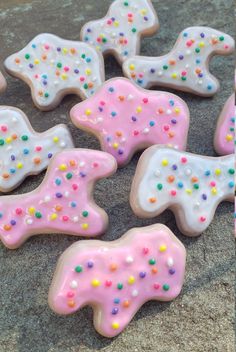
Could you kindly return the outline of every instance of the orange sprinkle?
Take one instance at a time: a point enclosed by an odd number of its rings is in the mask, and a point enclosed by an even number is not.
[[[153,269],[152,267],[152,272],[153,274],[157,274],[158,272],[158,270],[155,266]]]
[[[20,63],[20,59],[18,58],[16,58],[15,61],[16,64],[19,64]]]
[[[194,176],[194,178],[193,176],[191,180],[192,182],[193,183],[197,183],[198,182],[198,178]]]
[[[10,231],[12,227],[10,226],[12,225],[4,225],[4,227],[3,227],[5,231]]]
[[[56,205],[55,208],[56,211],[60,212],[62,210],[62,206],[60,205]]]
[[[124,134],[120,131],[117,131],[116,134],[117,137],[122,137],[123,135]]]
[[[43,96],[43,92],[41,91],[38,92],[39,96],[43,97],[41,96]]]
[[[7,179],[11,176],[7,173],[5,173],[1,176],[5,179]]]
[[[42,55],[42,59],[43,61],[47,60],[47,55]]]
[[[76,165],[76,161],[74,160],[70,160],[69,164],[70,162],[70,166],[75,167]]]
[[[39,165],[41,163],[41,159],[39,158],[34,158],[33,162],[34,160],[34,164]]]
[[[128,308],[130,307],[130,301],[127,300],[123,302],[123,307]]]
[[[58,71],[57,70],[55,74],[57,75],[55,76],[60,76],[60,72]]]
[[[171,131],[168,133],[169,138],[173,138],[175,135],[175,133]]]
[[[167,180],[169,183],[173,183],[175,181],[175,177],[173,175],[169,175],[171,176],[168,176]]]
[[[112,271],[116,271],[118,267],[117,264],[113,263],[110,265],[110,270]]]
[[[75,54],[76,53],[76,49],[75,48],[71,48],[70,50],[71,54]]]
[[[15,134],[13,134],[12,137],[13,140],[16,140],[17,139],[17,135]]]
[[[91,88],[95,87],[94,86],[94,85],[91,81],[89,84],[88,82],[88,87]]]
[[[152,203],[156,203],[157,199],[154,197],[150,198],[149,197],[149,202]]]
[[[134,73],[132,73],[131,76],[133,79],[136,78],[136,74]]]
[[[122,96],[117,97],[119,98],[119,100],[123,102],[125,99],[125,98],[126,97]]]
[[[163,108],[159,108],[158,111],[160,114],[164,113],[164,109]]]
[[[198,74],[199,74],[203,71],[199,68],[198,68],[194,71]]]
[[[172,59],[170,60],[169,61],[170,66],[171,65],[175,65],[176,64],[176,60]]]
[[[68,303],[68,307],[72,308],[75,307],[75,301],[73,300],[68,300],[67,305]]]

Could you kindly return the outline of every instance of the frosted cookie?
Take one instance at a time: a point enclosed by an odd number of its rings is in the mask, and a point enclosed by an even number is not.
[[[40,34],[33,39],[25,48],[9,57],[5,60],[5,68],[10,74],[23,80],[30,86],[33,100],[36,106],[41,110],[50,110],[58,106],[65,95],[72,94],[76,94],[84,99],[90,97],[105,80],[103,56],[87,43],[65,40],[51,34]]]
[[[154,144],[166,144],[178,149],[185,149],[187,140],[189,124],[189,110],[185,102],[178,97],[170,93],[159,91],[147,91],[136,86],[131,81],[124,78],[115,78],[106,82],[98,92],[91,98],[75,106],[71,111],[70,115],[73,122],[77,127],[94,134],[100,141],[102,150],[110,153],[115,157],[119,166],[123,166],[127,164],[137,150],[144,149]]]
[[[138,164],[132,186],[130,198],[131,206],[135,214],[144,218],[149,218],[156,217],[169,207],[172,210],[176,217],[177,224],[182,233],[188,236],[195,236],[199,235],[207,229],[214,217],[215,211],[220,202],[225,201],[234,201],[234,191],[235,187],[234,178],[234,155],[218,158],[202,156],[178,151],[160,146],[153,146],[144,152]]]
[[[108,217],[104,210],[98,207],[95,203],[92,195],[95,181],[101,178],[106,177],[112,174],[116,171],[116,161],[111,155],[98,151],[83,149],[72,149],[61,152],[54,156],[50,164],[43,182],[38,188],[31,193],[13,196],[4,196],[0,197],[0,238],[6,247],[11,249],[18,248],[28,237],[38,234],[64,233],[65,234],[88,237],[101,235],[106,229],[108,222]]]
[[[219,155],[223,155],[232,154],[234,153],[235,139],[235,125],[236,115],[235,98],[235,94],[233,94],[228,100],[225,105],[220,115],[217,125],[214,141],[214,147],[216,151]]]
[[[141,38],[144,37],[153,35],[159,28],[159,22],[154,8],[150,0],[130,0],[126,1],[122,0],[117,0],[112,2],[112,3],[107,14],[104,18],[87,23],[81,30],[81,39],[85,42],[93,45],[96,49],[104,54],[112,54],[116,57],[117,61],[121,64],[128,58],[139,53],[141,44]]]
[[[12,107],[2,106],[0,109],[0,192],[9,192],[15,188],[29,175],[35,175],[39,173],[47,167],[53,155],[58,152],[64,149],[73,147],[73,142],[69,131],[65,125],[58,125],[51,129],[43,133],[36,133],[33,129],[26,115],[20,110]]]
[[[0,71],[0,93],[3,93],[5,91],[6,87],[6,81],[4,77]]]
[[[94,312],[94,326],[99,333],[107,337],[114,337],[123,331],[143,304],[149,300],[166,301],[171,301],[179,295],[184,281],[186,253],[183,245],[166,226],[158,224],[152,226],[132,229],[121,238],[113,242],[91,241],[81,241],[74,244],[65,251],[59,260],[49,293],[49,305],[56,313],[64,315],[72,314],[86,305],[92,305]]]
[[[209,63],[211,58],[215,55],[228,55],[234,52],[234,39],[230,36],[214,29],[206,27],[191,27],[184,30],[180,35],[174,47],[170,53],[159,57],[149,57],[135,56],[126,60],[123,66],[124,75],[134,81],[139,85],[145,88],[149,88],[156,85],[173,88],[182,91],[187,91],[202,96],[212,96],[218,91],[220,86],[218,80],[209,72]]]

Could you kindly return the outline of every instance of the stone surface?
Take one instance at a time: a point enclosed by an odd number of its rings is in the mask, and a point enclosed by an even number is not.
[[[93,328],[91,308],[85,308],[73,316],[59,317],[52,313],[47,304],[47,295],[49,286],[58,257],[77,238],[63,235],[40,236],[32,238],[19,250],[11,251],[0,245],[0,352],[87,352],[95,351],[116,352],[155,352],[234,352],[234,266],[235,260],[234,239],[232,234],[233,224],[233,205],[225,203],[218,208],[214,222],[202,236],[196,239],[187,238],[181,235],[177,229],[173,215],[168,211],[156,219],[141,221],[133,215],[128,202],[131,181],[138,158],[137,155],[128,167],[119,171],[115,176],[98,184],[95,193],[96,201],[108,211],[110,218],[110,228],[102,238],[106,240],[114,240],[133,226],[143,226],[157,222],[167,224],[183,242],[188,252],[186,281],[181,296],[172,303],[161,304],[156,302],[148,303],[143,307],[123,334],[112,340],[100,337]],[[51,32],[68,39],[78,40],[81,27],[86,21],[104,16],[111,0],[44,0],[0,0],[0,70],[3,61],[7,56],[20,49],[39,32]],[[153,3],[159,14],[161,29],[155,37],[142,40],[142,53],[146,55],[160,55],[168,52],[172,47],[179,32],[189,25],[209,25],[234,36],[234,0],[154,0]],[[234,57],[227,58],[219,57],[213,60],[212,67],[221,81],[221,91],[212,99],[202,99],[189,94],[179,94],[189,105],[191,112],[191,124],[188,151],[214,156],[213,137],[218,115],[224,103],[233,90],[233,77]],[[41,113],[33,105],[28,87],[22,81],[8,77],[8,91],[0,97],[0,104],[16,106],[24,111],[31,119],[31,123],[36,130],[42,131],[59,123],[67,123],[73,135],[77,147],[99,148],[97,140],[73,127],[68,118],[68,110],[79,100],[73,96],[65,98],[62,104],[53,112]],[[20,193],[32,190],[41,182],[43,174],[26,180],[14,193]],[[106,78],[121,75],[121,70],[114,59],[110,58],[106,60]]]

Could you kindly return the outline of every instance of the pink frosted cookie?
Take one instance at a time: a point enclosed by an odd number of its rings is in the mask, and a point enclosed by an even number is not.
[[[235,121],[236,115],[235,98],[235,94],[233,94],[228,100],[225,105],[221,114],[218,121],[214,140],[214,145],[216,152],[220,155],[234,154],[235,136]]]
[[[40,34],[33,39],[26,47],[17,53],[7,58],[5,62],[5,68],[10,74],[23,80],[30,86],[33,101],[40,110],[50,110],[58,106],[65,95],[72,94],[77,94],[84,99],[90,97],[104,81],[105,77],[104,70],[104,63],[102,55],[96,51],[93,47],[85,43],[73,41],[65,40],[51,34]]]
[[[127,58],[139,54],[141,38],[144,37],[153,35],[159,28],[159,22],[154,8],[150,0],[130,0],[126,1],[122,0],[117,0],[112,2],[112,3],[107,14],[104,18],[87,23],[81,30],[81,39],[85,42],[93,45],[96,49],[104,54],[113,54],[121,65]]]
[[[12,107],[2,106],[0,109],[0,192],[9,192],[15,188],[29,175],[35,175],[39,173],[47,167],[53,155],[58,152],[64,149],[73,147],[73,142],[69,131],[65,125],[58,125],[51,129],[43,133],[36,133],[33,129],[26,115],[20,110]]]
[[[178,97],[170,93],[159,91],[147,91],[135,85],[130,81],[124,78],[115,78],[106,82],[98,92],[91,98],[75,106],[71,111],[71,119],[76,126],[86,131],[91,132],[100,140],[102,150],[111,153],[116,159],[119,166],[124,166],[130,161],[133,155],[137,150],[144,149],[154,144],[165,144],[178,149],[185,149],[187,140],[189,124],[189,110],[185,102]]]
[[[182,91],[187,91],[202,96],[212,96],[218,91],[220,86],[218,81],[209,71],[209,63],[211,58],[215,55],[228,55],[234,52],[234,39],[228,35],[214,29],[207,27],[191,27],[184,30],[180,35],[174,47],[171,52],[163,56],[153,58],[149,57],[135,56],[125,61],[123,67],[124,75],[133,80],[139,85],[145,88],[149,88],[153,86],[161,86],[173,88]]]
[[[104,210],[98,207],[95,203],[92,195],[95,181],[99,179],[113,174],[116,170],[116,161],[112,156],[106,153],[102,152],[84,149],[70,149],[57,154],[52,160],[50,164],[44,180],[38,188],[30,193],[21,195],[0,197],[0,238],[5,245],[11,249],[18,248],[28,237],[38,234],[62,233],[79,236],[83,236],[87,237],[101,235],[105,230],[108,223],[108,217]]]
[[[169,207],[174,212],[179,229],[187,236],[195,236],[199,235],[206,230],[212,221],[217,207],[223,201],[234,201],[234,191],[235,187],[234,178],[234,155],[216,158],[212,157],[207,157],[183,152],[157,145],[150,148],[144,152],[138,164],[132,186],[130,198],[131,206],[135,214],[141,217],[146,218],[156,217]]]
[[[186,253],[183,245],[166,226],[158,224],[153,226],[131,229],[122,238],[112,242],[90,241],[81,241],[74,244],[64,252],[59,261],[49,293],[49,305],[56,313],[64,315],[73,313],[87,305],[91,305],[94,310],[94,324],[97,331],[107,337],[114,337],[123,331],[143,304],[149,300],[170,301],[179,295],[184,281]]]
[[[5,91],[6,87],[6,81],[1,72],[0,73],[0,93],[3,93]]]

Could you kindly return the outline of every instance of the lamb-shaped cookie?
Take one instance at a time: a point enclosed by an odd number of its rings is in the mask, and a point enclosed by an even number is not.
[[[10,74],[23,80],[30,86],[33,100],[36,106],[41,110],[45,111],[54,109],[61,101],[65,95],[72,94],[76,94],[84,99],[90,97],[104,81],[105,77],[104,70],[104,63],[102,55],[95,50],[92,46],[82,42],[65,40],[51,34],[40,34],[33,39],[26,47],[17,53],[7,58],[5,62],[5,68]]]
[[[107,337],[114,337],[123,331],[143,304],[149,300],[166,301],[171,301],[179,295],[184,281],[186,253],[183,245],[166,226],[158,224],[153,226],[131,229],[122,238],[112,242],[90,241],[81,241],[74,244],[64,252],[59,261],[49,292],[49,305],[56,313],[64,315],[72,314],[86,305],[92,305],[94,312],[94,326],[99,333]]]
[[[112,54],[116,57],[117,61],[121,64],[128,58],[139,53],[141,44],[141,38],[144,37],[153,35],[159,28],[159,22],[154,8],[150,0],[130,0],[126,1],[122,0],[117,0],[112,2],[106,17],[85,24],[81,31],[81,40],[94,46],[96,49],[104,54]]]
[[[199,235],[206,230],[212,221],[217,207],[223,200],[234,202],[234,191],[235,187],[234,178],[234,155],[216,158],[197,155],[183,152],[157,145],[150,148],[144,152],[138,164],[132,186],[130,198],[131,206],[135,214],[144,218],[150,218],[155,217],[162,213],[165,209],[169,208],[175,213],[177,224],[182,233],[188,236],[195,236]]]
[[[228,100],[225,105],[220,115],[217,125],[214,141],[214,145],[216,152],[220,155],[225,155],[232,154],[234,153],[235,141],[235,123],[236,115],[235,98],[235,94],[233,94]]]
[[[4,77],[0,71],[0,94],[4,92],[6,88],[6,81]]]
[[[11,191],[19,185],[29,175],[34,175],[38,174],[47,167],[53,155],[67,148],[73,148],[73,143],[72,138],[69,131],[66,126],[62,124],[42,133],[36,133],[33,129],[26,115],[20,110],[16,108],[5,106],[1,106],[0,109],[0,192],[7,192]]]
[[[112,174],[116,171],[116,161],[111,155],[103,152],[84,149],[72,149],[61,152],[54,156],[50,164],[43,182],[38,188],[31,193],[13,196],[4,196],[0,197],[0,238],[5,245],[11,249],[18,248],[28,237],[38,234],[62,233],[72,235],[89,237],[100,235],[105,231],[108,223],[108,217],[104,210],[98,207],[95,203],[92,195],[95,181],[101,178],[106,177]]]
[[[187,140],[189,124],[189,109],[184,101],[171,93],[159,91],[148,91],[138,87],[129,80],[122,78],[115,78],[106,82],[98,92],[91,98],[75,106],[71,111],[71,117],[73,122],[77,127],[94,134],[100,141],[102,150],[110,153],[115,157],[119,166],[124,166],[130,161],[133,155],[137,150],[144,149],[154,144],[165,144],[180,149],[185,149]]]
[[[162,86],[177,89],[177,90],[190,92],[202,96],[212,96],[219,90],[220,86],[218,80],[209,72],[209,63],[211,58],[215,55],[228,55],[234,52],[234,39],[230,36],[220,31],[207,27],[191,27],[184,30],[180,35],[174,47],[171,52],[163,56],[153,58],[149,57],[135,56],[126,60],[123,66],[124,75],[133,80],[139,85],[145,88],[149,88],[153,86]]]

